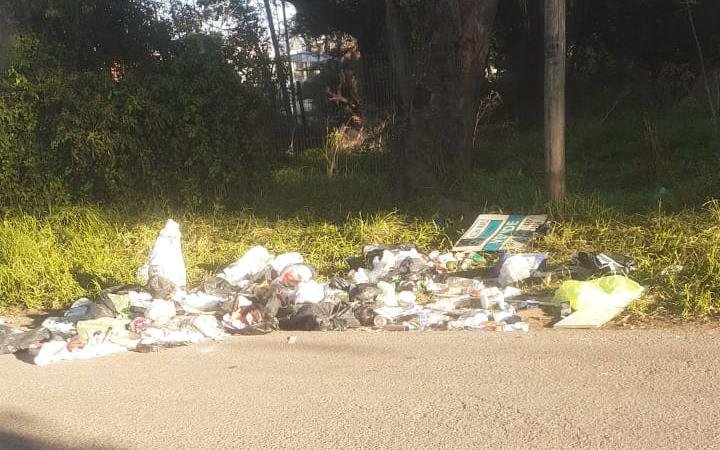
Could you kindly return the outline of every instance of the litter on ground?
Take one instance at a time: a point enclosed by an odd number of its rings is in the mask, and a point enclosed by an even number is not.
[[[547,253],[511,253],[502,249],[523,247],[546,220],[545,216],[480,216],[451,252],[425,252],[411,244],[366,244],[361,255],[347,258],[350,269],[346,276],[321,281],[300,252],[273,254],[262,246],[254,247],[195,287],[187,287],[179,224],[170,219],[161,230],[145,264],[137,270],[139,284],[111,287],[102,291],[95,299],[79,298],[60,316],[46,318],[37,329],[22,330],[0,321],[0,353],[29,352],[38,366],[64,360],[87,359],[124,351],[155,352],[165,348],[188,345],[208,339],[221,342],[229,335],[263,335],[279,329],[294,331],[340,331],[366,328],[388,331],[460,330],[480,332],[528,333],[530,326],[527,315],[544,307],[564,317],[555,327],[597,327],[611,319],[642,293],[643,288],[626,276],[633,268],[633,260],[618,255],[579,253],[570,270],[555,271],[581,274],[582,281],[568,280],[559,287],[552,302],[528,298],[522,287],[527,281],[547,277]],[[297,336],[288,337],[288,345],[297,342]],[[595,274],[602,278],[584,281]],[[490,256],[486,251],[501,252]]]

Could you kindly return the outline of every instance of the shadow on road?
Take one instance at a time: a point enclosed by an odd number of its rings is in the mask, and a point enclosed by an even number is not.
[[[7,450],[33,450],[37,449],[48,450],[77,450],[89,448],[103,450],[109,450],[113,447],[95,445],[89,446],[87,444],[81,445],[62,444],[53,442],[46,437],[46,430],[43,424],[35,418],[23,414],[6,411],[0,411],[0,449]],[[19,429],[32,430],[27,432],[18,431]]]

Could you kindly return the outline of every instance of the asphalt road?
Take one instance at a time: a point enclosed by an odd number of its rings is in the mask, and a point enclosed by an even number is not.
[[[207,342],[152,354],[125,353],[92,360],[64,362],[44,367],[31,366],[11,355],[0,356],[0,448],[115,448],[119,449],[164,448],[562,448],[718,448],[720,444],[720,410],[718,406],[720,378],[719,330],[668,330],[532,331],[526,335],[473,332],[383,333],[364,332],[296,333],[297,343],[287,344],[288,332],[256,337],[233,337],[222,343]]]

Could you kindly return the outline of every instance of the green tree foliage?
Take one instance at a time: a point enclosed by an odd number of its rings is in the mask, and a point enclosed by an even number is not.
[[[7,3],[4,7],[14,24],[10,48],[10,68],[0,79],[0,205],[4,208],[52,205],[70,201],[141,201],[155,198],[190,206],[216,203],[238,205],[250,189],[266,154],[264,126],[269,113],[260,84],[267,71],[263,66],[262,37],[257,20],[233,24],[226,33],[186,29],[163,17],[157,5],[149,1],[103,0],[38,0]],[[245,2],[238,1],[236,10],[248,18],[253,17]],[[245,54],[237,49],[244,44]]]
[[[383,39],[385,23],[385,6],[383,0],[289,0],[297,9],[296,23],[298,32],[312,36],[340,34],[349,34],[357,39],[360,49],[367,54],[375,54],[383,51]]]

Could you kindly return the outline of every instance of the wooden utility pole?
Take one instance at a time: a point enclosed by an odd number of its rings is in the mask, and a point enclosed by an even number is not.
[[[565,20],[565,0],[545,0],[545,62],[544,95],[545,145],[546,184],[548,200],[553,203],[561,202],[565,197],[565,95],[566,73],[565,67],[566,55]]]

